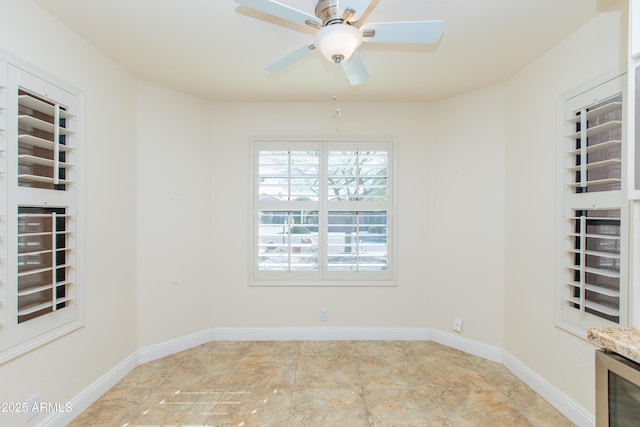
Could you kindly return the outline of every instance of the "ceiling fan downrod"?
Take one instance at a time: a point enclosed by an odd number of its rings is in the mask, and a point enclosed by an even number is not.
[[[340,14],[340,0],[319,0],[315,9],[315,16],[322,20],[324,26],[340,23],[341,24],[349,24],[349,20],[354,16],[355,10],[348,8],[345,9],[343,14]]]

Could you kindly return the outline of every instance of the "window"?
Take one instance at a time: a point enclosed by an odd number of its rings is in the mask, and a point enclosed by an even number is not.
[[[562,191],[563,211],[560,236],[562,260],[559,267],[557,324],[582,336],[586,336],[585,329],[591,327],[625,326],[627,322],[628,286],[628,242],[629,226],[623,169],[624,158],[623,131],[624,107],[622,90],[624,82],[622,77],[617,77],[564,100],[564,122],[561,145],[563,186]]]
[[[253,230],[252,276],[255,284],[281,285],[391,285],[394,277],[393,260],[393,142],[306,141],[300,142],[268,141],[255,141],[254,150]]]
[[[7,189],[0,202],[0,217],[2,228],[0,234],[1,259],[0,264],[0,363],[71,331],[82,325],[81,207],[79,201],[81,178],[81,123],[79,115],[82,99],[80,95],[52,79],[13,64],[0,61],[0,165],[2,186]]]

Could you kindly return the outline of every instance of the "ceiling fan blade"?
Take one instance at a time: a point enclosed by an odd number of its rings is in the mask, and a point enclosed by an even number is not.
[[[359,20],[362,15],[369,7],[373,0],[344,0],[339,3],[340,10],[339,8],[340,16],[344,16],[345,10],[347,9],[351,9],[355,12],[349,19],[350,22],[354,22]]]
[[[361,28],[364,37],[363,41],[367,42],[388,43],[398,43],[429,44],[436,43],[440,38],[444,30],[445,25],[444,21],[415,21],[411,22],[393,22],[371,23],[364,24]],[[373,37],[366,34],[372,30],[374,31]]]
[[[272,0],[235,0],[236,3],[240,4],[265,13],[298,24],[315,26],[322,25],[322,21],[318,18],[314,16],[286,5],[277,2]]]
[[[365,82],[369,79],[369,75],[363,62],[358,52],[359,51],[355,51],[349,59],[345,61],[341,62],[344,71],[348,79],[351,86],[356,86]]]
[[[310,44],[306,44],[295,50],[290,53],[282,58],[264,68],[266,71],[273,72],[277,72],[282,70],[296,62],[302,59],[314,50],[315,46],[311,42]]]

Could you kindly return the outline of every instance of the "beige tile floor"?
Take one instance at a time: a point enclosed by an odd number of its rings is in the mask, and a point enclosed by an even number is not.
[[[147,426],[151,425],[246,426],[487,426],[572,426],[567,419],[501,365],[432,342],[396,341],[305,341],[301,342],[213,342],[139,366],[73,421],[72,426]]]

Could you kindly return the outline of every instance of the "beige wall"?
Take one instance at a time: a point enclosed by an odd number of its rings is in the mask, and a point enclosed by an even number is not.
[[[0,49],[83,91],[86,98],[86,284],[86,326],[49,344],[0,366],[0,402],[21,402],[38,392],[43,402],[66,402],[137,350],[135,275],[136,267],[135,244],[135,130],[136,122],[135,99],[135,79],[29,1],[19,0],[2,0],[0,19]],[[24,414],[0,414],[0,425],[23,425]],[[45,415],[40,415],[34,422],[44,419]]]
[[[141,348],[205,330],[211,327],[211,307],[213,298],[212,275],[216,261],[211,255],[211,143],[210,104],[205,101],[151,84],[140,82],[137,89],[138,106],[137,115],[137,183],[138,187],[136,235],[131,237],[138,242],[137,260],[138,274],[138,341]]]
[[[556,186],[557,102],[560,95],[626,63],[626,1],[620,1],[608,12],[602,14],[517,74],[507,84],[506,198],[507,202],[506,229],[506,245],[505,348],[528,367],[590,411],[594,412],[594,347],[583,340],[553,326],[554,304],[555,256]]]
[[[421,196],[426,194],[429,151],[433,142],[432,107],[424,104],[342,104],[342,117],[337,120],[333,117],[335,108],[332,102],[310,104],[214,104],[212,116],[214,138],[212,154],[214,207],[213,257],[216,261],[214,281],[213,325],[217,327],[383,327],[425,327],[428,323],[429,294],[421,274],[427,239],[427,205]],[[367,138],[398,138],[399,195],[400,199],[398,239],[402,251],[399,257],[401,287],[353,288],[248,287],[250,172],[250,139],[256,136],[278,137]],[[328,309],[329,321],[321,324],[318,315],[323,308]],[[236,180],[234,185],[229,185],[230,176]]]
[[[214,214],[213,247],[215,263],[213,315],[215,327],[429,327],[435,325],[449,331],[456,313],[466,320],[463,336],[495,345],[502,345],[503,270],[502,253],[503,213],[504,101],[500,87],[481,91],[438,104],[342,104],[342,117],[333,119],[333,104],[227,104],[213,105],[214,141],[213,150]],[[386,288],[271,288],[248,287],[248,211],[250,184],[250,141],[253,136],[291,137],[364,138],[392,137],[398,140],[399,252],[399,286]],[[489,189],[489,208],[472,214],[471,210]],[[320,323],[318,315],[323,307],[329,311],[329,322]],[[228,185],[230,176],[237,177],[236,185]],[[479,243],[464,243],[467,237]],[[489,245],[494,254],[487,253],[485,245]]]
[[[430,290],[430,327],[451,333],[454,315],[464,320],[461,336],[502,348],[504,344],[504,282],[505,146],[505,91],[502,84],[439,102],[434,105],[436,129],[435,148],[432,154],[431,187],[427,189],[431,195],[430,208],[432,215],[429,222],[430,232],[427,237],[430,247],[428,262],[431,272],[426,281]]]
[[[434,326],[449,332],[456,314],[466,321],[461,336],[500,347],[503,343],[503,297],[504,91],[501,86],[485,89],[437,104],[343,104],[341,118],[335,119],[333,103],[294,104],[288,103],[213,103],[210,116],[204,119],[202,101],[143,82],[138,89],[138,204],[139,308],[140,342],[144,347],[208,328],[324,327],[423,328]],[[250,142],[253,137],[393,138],[397,140],[399,218],[398,237],[399,286],[378,288],[249,287]],[[185,265],[191,273],[191,282],[182,287],[171,285],[185,274]],[[212,145],[203,133],[203,125],[212,126]],[[329,311],[329,322],[319,322],[320,309]],[[207,236],[211,239],[187,242],[189,235]],[[481,203],[487,206],[472,214],[470,210]],[[170,207],[170,215],[162,212],[163,207]]]

